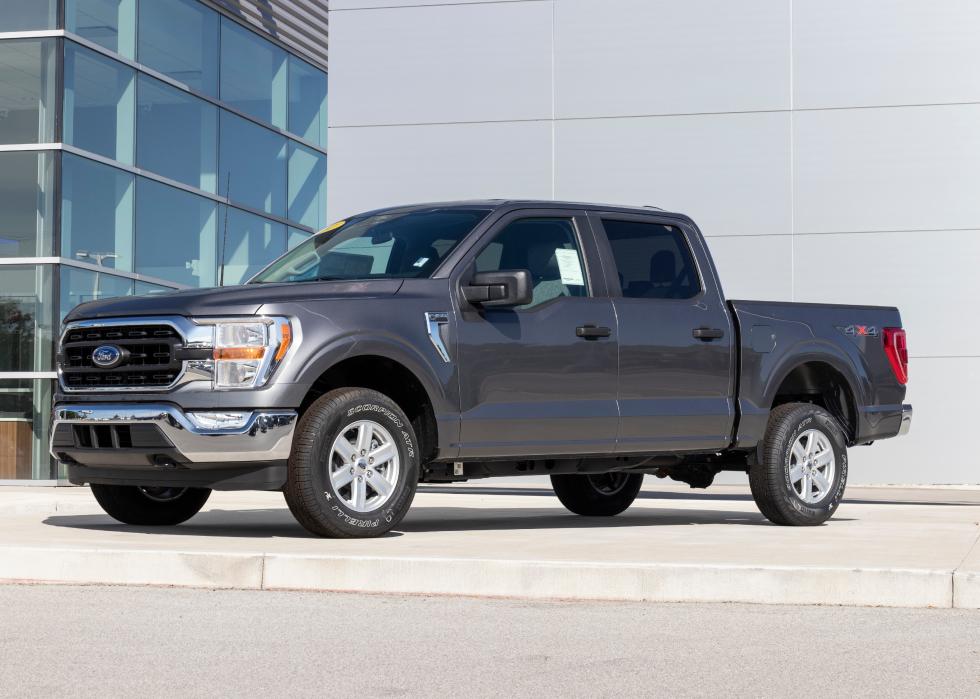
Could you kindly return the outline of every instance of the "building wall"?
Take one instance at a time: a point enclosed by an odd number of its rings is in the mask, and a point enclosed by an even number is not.
[[[980,483],[980,460],[970,448],[971,405],[980,390],[980,326],[962,309],[974,306],[980,287],[980,50],[980,3],[964,0],[688,0],[512,0],[332,0],[329,219],[385,204],[472,197],[534,197],[655,205],[692,214],[708,238],[729,297],[898,305],[909,333],[911,364],[910,400],[917,411],[910,436],[852,452],[851,483]]]
[[[301,0],[220,3],[220,8],[194,0],[2,0],[0,16],[0,481],[57,479],[58,469],[47,453],[51,394],[56,378],[52,357],[61,319],[78,303],[114,296],[147,294],[177,288],[239,283],[325,224],[327,78],[322,60],[304,43],[319,30],[313,22],[301,34],[291,30],[287,20],[301,12],[323,16],[322,47],[326,46],[325,5]],[[256,23],[251,13],[259,4],[266,13]]]

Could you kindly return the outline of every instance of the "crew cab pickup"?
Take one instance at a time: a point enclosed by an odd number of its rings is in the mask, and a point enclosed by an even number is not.
[[[294,248],[241,286],[96,301],[76,307],[66,319],[57,356],[58,380],[50,448],[74,484],[89,484],[106,513],[123,522],[140,526],[178,524],[199,512],[212,490],[281,490],[296,519],[312,533],[337,537],[377,536],[397,525],[409,508],[419,482],[448,482],[497,476],[548,475],[561,502],[574,513],[589,516],[617,515],[633,503],[646,473],[706,488],[720,471],[745,472],[760,512],[777,525],[816,525],[829,519],[841,501],[848,473],[847,448],[906,433],[912,409],[904,401],[908,369],[906,337],[897,308],[726,300],[705,241],[691,218],[662,210],[560,202],[488,200],[406,206],[373,211],[338,222]]]

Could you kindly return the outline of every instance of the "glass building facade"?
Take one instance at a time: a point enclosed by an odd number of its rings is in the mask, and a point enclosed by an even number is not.
[[[198,0],[0,0],[0,481],[58,480],[58,467],[47,454],[51,394],[55,387],[54,348],[62,318],[78,303],[109,297],[158,293],[164,290],[240,283],[325,224],[327,74],[325,69],[228,10],[234,3],[209,4]]]

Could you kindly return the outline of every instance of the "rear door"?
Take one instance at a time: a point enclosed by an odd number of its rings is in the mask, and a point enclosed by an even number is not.
[[[721,449],[729,444],[734,420],[733,389],[733,332],[730,318],[699,236],[684,222],[672,218],[615,213],[595,214],[590,216],[607,271],[618,321],[620,366],[618,398],[621,417],[616,451],[623,453]]]
[[[616,320],[598,258],[594,238],[584,211],[531,209],[511,212],[494,225],[458,266],[452,277],[458,306],[457,339],[461,410],[460,458],[571,455],[614,452],[618,426]],[[533,302],[517,308],[478,308],[463,301],[459,289],[473,272],[527,269],[532,274]]]

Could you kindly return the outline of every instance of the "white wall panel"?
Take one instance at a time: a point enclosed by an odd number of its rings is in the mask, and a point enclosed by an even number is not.
[[[329,8],[331,12],[342,10],[353,10],[379,8],[395,8],[428,5],[455,5],[493,2],[495,0],[329,0]],[[546,2],[550,4],[552,0],[502,0],[506,2]]]
[[[557,125],[557,194],[559,198],[636,205],[652,205],[692,215],[706,235],[747,234],[782,234],[791,232],[789,161],[789,115],[785,113],[738,114],[560,121]]]
[[[980,105],[945,106],[814,111],[794,113],[795,227],[796,232],[832,232],[980,228]]]
[[[551,129],[548,123],[505,123],[357,128],[334,128],[330,133],[329,195],[328,199],[329,219],[334,220],[365,210],[388,205],[471,198],[519,197],[550,198],[552,182],[551,159]]]
[[[545,2],[491,4],[470,4],[340,12],[331,13],[330,120],[334,126],[550,118],[552,111],[551,77],[552,67],[552,6]]]
[[[944,103],[980,100],[980,3],[975,0],[900,1],[892,0],[795,0],[793,6],[794,107],[799,108]]]
[[[659,114],[784,109],[790,106],[790,5],[788,0],[755,0],[749,3],[726,0],[602,0],[560,0],[557,4],[556,70],[558,117]]]
[[[856,447],[849,451],[849,484],[898,484],[931,483],[951,484],[980,483],[980,461],[975,454],[973,433],[975,429],[973,404],[980,387],[980,358],[911,359],[910,378],[906,400],[914,406],[914,414],[910,433],[900,438],[879,441],[870,447]]]
[[[950,310],[971,303],[980,296],[980,276],[975,272],[980,261],[980,230],[895,233],[796,235],[795,240],[795,299],[801,301],[897,306],[901,312],[904,326],[908,329],[910,353],[914,356],[977,355],[980,344],[980,326],[976,323],[951,323]]]
[[[792,297],[792,249],[793,241],[791,236],[719,236],[706,239],[708,246],[716,265],[726,297],[747,300],[790,301]]]

